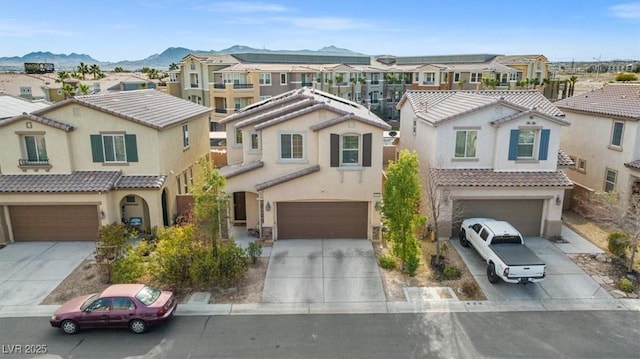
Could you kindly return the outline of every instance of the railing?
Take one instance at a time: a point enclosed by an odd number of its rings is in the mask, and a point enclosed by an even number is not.
[[[253,88],[253,84],[235,84],[234,82],[233,87],[235,89],[251,89]]]
[[[223,108],[215,108],[214,111],[215,113],[226,114],[227,112],[227,110]]]
[[[198,84],[196,83],[191,83],[191,88],[198,88]]]
[[[223,84],[219,83],[215,83],[213,87],[215,88],[213,89],[225,89],[226,87],[226,85],[222,83]]]
[[[371,83],[373,85],[377,85],[379,84],[379,80],[372,80]]]
[[[313,86],[313,82],[302,82],[301,85],[301,87],[311,87]]]
[[[42,160],[33,160],[23,159],[19,159],[19,166],[30,166],[34,167],[43,166],[50,166],[48,159]]]
[[[436,83],[433,81],[423,81],[422,84],[425,85],[433,85]]]

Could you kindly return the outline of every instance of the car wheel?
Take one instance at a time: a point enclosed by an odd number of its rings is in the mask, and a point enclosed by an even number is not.
[[[78,324],[72,320],[65,320],[61,323],[61,327],[65,333],[70,334],[76,334],[79,329]]]
[[[498,283],[500,279],[497,275],[495,271],[495,267],[493,263],[489,263],[487,269],[487,276],[490,283],[494,284]]]
[[[129,323],[129,327],[132,332],[137,334],[141,334],[145,332],[147,328],[147,326],[146,322],[140,319],[134,319]]]
[[[460,244],[464,247],[469,247],[470,244],[466,238],[466,231],[463,229],[461,229],[460,232]]]

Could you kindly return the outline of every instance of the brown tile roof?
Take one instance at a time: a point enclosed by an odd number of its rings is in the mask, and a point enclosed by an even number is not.
[[[125,176],[121,176],[115,184],[114,189],[157,189],[161,188],[167,176],[165,175],[136,175],[129,175]]]
[[[558,156],[557,165],[560,167],[570,167],[575,166],[575,163],[564,151],[560,150],[558,152]]]
[[[66,132],[74,131],[72,130],[76,129],[71,125],[48,118],[44,116],[39,115],[29,114],[23,113],[22,115],[11,118],[4,120],[0,120],[0,127],[15,122],[25,119],[40,123],[51,127],[60,129]]]
[[[640,169],[640,159],[636,160],[633,160],[635,161],[629,162],[624,164],[625,166],[626,167],[634,169]]]
[[[555,105],[563,110],[585,112],[595,114],[621,117],[631,119],[640,120],[640,85],[622,84],[608,84],[599,89],[575,96],[556,102]]]
[[[255,169],[260,168],[264,166],[264,162],[260,161],[254,161],[254,162],[230,165],[224,167],[220,169],[220,174],[227,179]]]
[[[72,103],[78,104],[120,117],[156,129],[162,129],[187,120],[210,113],[212,109],[192,102],[151,89],[138,90],[115,92],[109,92],[92,95],[78,96],[55,104],[45,109],[32,112],[38,115],[42,115],[52,109]]]
[[[574,185],[562,171],[550,172],[497,172],[492,169],[441,169],[433,168],[431,171],[431,176],[437,186],[460,187],[561,187],[570,188]]]
[[[9,193],[58,193],[81,192],[107,192],[111,190],[118,179],[121,175],[121,171],[76,171],[70,174],[42,174],[0,175],[0,192]]]
[[[260,191],[267,188],[272,187],[285,182],[304,176],[311,173],[317,172],[321,169],[319,165],[316,165],[309,167],[272,179],[256,184],[256,190]]]

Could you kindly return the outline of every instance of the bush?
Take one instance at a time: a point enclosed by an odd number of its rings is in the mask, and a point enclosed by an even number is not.
[[[138,283],[142,277],[144,277],[147,272],[147,268],[148,262],[146,257],[136,250],[129,250],[125,256],[115,261],[111,273],[111,283]]]
[[[624,82],[631,81],[637,81],[638,79],[637,75],[633,73],[624,72],[617,75],[616,74],[615,80],[618,81]]]
[[[625,277],[622,277],[618,284],[618,288],[624,292],[629,293],[631,293],[635,291],[635,284],[629,279]]]
[[[226,284],[234,283],[244,276],[244,275],[248,269],[248,256],[245,251],[233,242],[227,242],[220,247],[218,269],[218,277],[220,281]]]
[[[478,284],[475,280],[471,279],[466,279],[461,282],[460,291],[470,298],[477,298],[481,295],[481,290]]]
[[[383,269],[392,270],[396,268],[397,266],[396,259],[389,255],[383,255],[379,257],[379,264]]]
[[[196,247],[193,238],[193,227],[190,225],[180,227],[174,226],[159,231],[158,236],[158,242],[155,255],[153,257],[153,266],[152,273],[157,281],[163,284],[178,285],[182,284],[186,285],[190,284],[190,268],[192,264]]]
[[[197,246],[193,250],[192,264],[189,269],[189,275],[192,283],[197,286],[204,286],[214,281],[217,276],[217,263],[213,255],[213,250]]]
[[[461,274],[461,273],[460,269],[453,265],[446,265],[443,271],[444,278],[449,280],[454,279],[460,278]]]
[[[256,241],[252,241],[254,242],[250,242],[247,249],[247,253],[251,259],[251,261],[254,265],[256,263],[258,258],[262,253],[262,247],[260,243]]]
[[[97,246],[97,259],[100,263],[103,259],[114,260],[121,258],[125,255],[127,247],[127,242],[130,235],[126,227],[123,223],[105,225],[101,227],[98,233]]]
[[[406,272],[411,276],[415,276],[416,273],[420,263],[419,258],[418,256],[412,256],[408,258],[407,259],[405,269]]]
[[[616,256],[621,258],[625,257],[627,247],[629,246],[626,234],[619,232],[612,232],[608,237],[608,248],[610,252]]]

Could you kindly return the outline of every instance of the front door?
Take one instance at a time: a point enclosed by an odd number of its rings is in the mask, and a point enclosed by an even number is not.
[[[245,221],[246,219],[246,211],[245,196],[245,192],[236,192],[233,194],[234,202],[234,219],[237,221]]]
[[[111,308],[111,298],[102,298],[95,301],[88,309],[88,311],[83,312],[78,320],[80,327],[86,328],[97,327],[106,327],[109,320],[109,312]]]

